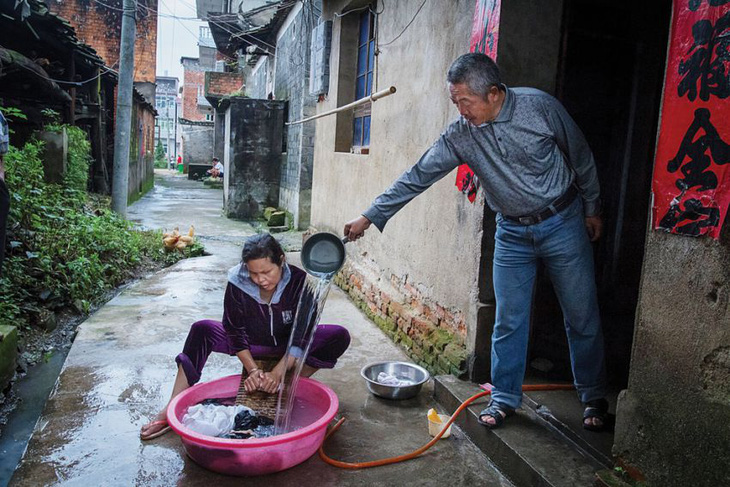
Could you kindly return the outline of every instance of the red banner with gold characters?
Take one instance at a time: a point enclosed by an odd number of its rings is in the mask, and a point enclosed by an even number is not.
[[[717,239],[730,204],[730,95],[730,0],[675,0],[660,126],[653,180],[653,225],[655,229],[683,235],[696,236],[706,235]]]
[[[501,0],[476,0],[472,31],[470,41],[470,52],[480,52],[486,54],[496,61],[497,57],[497,49]],[[473,203],[480,185],[478,178],[467,165],[463,164],[458,168],[456,182],[457,188],[468,197],[469,201]]]

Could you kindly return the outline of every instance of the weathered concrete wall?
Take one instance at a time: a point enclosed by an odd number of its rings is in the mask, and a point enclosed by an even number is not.
[[[413,2],[391,2],[387,4],[388,14],[379,18],[381,52],[377,58],[376,91],[391,85],[397,86],[397,94],[373,103],[370,154],[364,155],[336,152],[336,139],[346,131],[352,132],[352,123],[344,124],[339,134],[337,116],[326,117],[317,121],[312,206],[312,226],[341,234],[344,223],[357,216],[429,147],[447,125],[459,115],[448,98],[445,80],[446,71],[454,59],[468,50],[474,7],[473,0],[460,0],[451,2],[427,2],[412,24],[397,41],[387,46],[382,45],[396,37],[413,17],[420,4]],[[373,226],[362,240],[348,244],[348,275],[345,280],[358,289],[374,317],[395,322],[394,335],[415,358],[433,370],[452,371],[449,364],[432,365],[440,348],[434,344],[440,335],[449,334],[458,370],[463,370],[464,364],[458,351],[472,351],[476,324],[478,275],[483,207],[482,198],[472,205],[455,187],[454,171],[412,202],[391,220],[382,235]],[[318,104],[317,112],[329,110],[348,101],[340,92],[354,95],[355,48],[343,41],[342,19],[334,17],[333,13],[365,4],[338,1],[323,3],[323,18],[334,21],[331,60],[331,79],[328,99]]]
[[[720,242],[707,238],[691,238],[650,231],[647,241],[628,389],[622,392],[618,406],[614,453],[626,464],[637,468],[647,477],[650,485],[673,486],[703,485],[709,486],[730,485],[730,420],[730,288],[730,224],[726,222]]]
[[[283,124],[285,103],[281,101],[258,100],[245,98],[232,98],[226,113],[226,138],[224,160],[224,209],[227,216],[233,218],[248,219],[260,217],[267,206],[276,206],[279,199],[279,188]]]
[[[529,86],[543,90],[551,94],[555,94],[560,49],[563,8],[563,0],[544,0],[537,2],[530,0],[511,0],[503,3],[500,13],[498,61],[504,82],[510,86]]]
[[[193,125],[181,124],[183,144],[183,152],[182,156],[184,165],[193,164],[209,164],[213,157],[214,141],[214,126],[213,122],[199,122]]]
[[[128,179],[128,201],[132,203],[154,186],[154,142],[155,117],[150,108],[135,101],[132,114],[132,124],[133,130],[131,131]]]
[[[295,121],[315,114],[316,97],[309,95],[309,62],[310,56],[309,45],[310,33],[316,23],[309,8],[301,8],[299,3],[292,11],[277,38],[277,53],[276,57],[274,95],[277,100],[288,100],[288,109],[287,120]],[[278,206],[287,210],[292,214],[294,227],[306,230],[310,223],[312,177],[315,123],[306,123],[288,126],[286,132],[286,156],[282,163],[280,193]]]

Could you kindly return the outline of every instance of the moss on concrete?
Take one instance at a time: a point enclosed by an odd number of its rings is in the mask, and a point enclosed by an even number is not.
[[[0,325],[0,390],[4,390],[7,385],[13,378],[17,364],[17,356],[18,338],[17,327],[5,325]]]

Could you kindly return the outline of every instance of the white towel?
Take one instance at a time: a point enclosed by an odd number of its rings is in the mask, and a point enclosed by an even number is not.
[[[195,432],[203,435],[215,437],[222,436],[229,433],[233,428],[235,424],[235,417],[240,411],[247,410],[255,415],[254,411],[242,405],[234,406],[227,406],[212,404],[198,404],[188,408],[188,409],[182,420],[183,425]]]
[[[380,372],[377,377],[376,381],[381,384],[385,385],[401,387],[406,386],[414,385],[415,382],[405,379],[399,379],[395,376],[388,374],[384,372]]]

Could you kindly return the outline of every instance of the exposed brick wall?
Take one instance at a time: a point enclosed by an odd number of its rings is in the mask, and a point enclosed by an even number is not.
[[[206,113],[213,113],[207,110],[201,110],[198,106],[198,94],[205,94],[205,69],[199,64],[197,59],[183,58],[183,80],[182,103],[182,118],[195,122],[204,122]]]
[[[467,351],[464,344],[466,337],[466,325],[462,311],[447,309],[425,298],[417,286],[403,278],[393,275],[388,283],[376,282],[365,271],[348,262],[335,277],[334,282],[346,292],[370,319],[390,337],[404,349],[413,360],[433,374],[451,374],[462,377],[466,372]]]
[[[106,65],[118,69],[118,65],[122,22],[121,13],[123,0],[104,0],[104,5],[93,0],[55,0],[46,2],[51,12],[68,20],[75,30],[79,40],[93,47],[103,59]],[[137,27],[135,47],[135,65],[134,82],[155,82],[156,69],[157,19],[157,2],[152,0],[138,0],[137,17]]]
[[[205,72],[205,94],[228,95],[243,89],[244,77],[242,73],[222,72]]]

